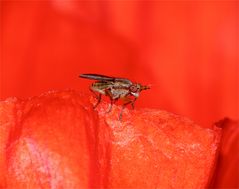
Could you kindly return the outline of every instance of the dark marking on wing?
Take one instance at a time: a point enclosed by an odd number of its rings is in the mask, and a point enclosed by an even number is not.
[[[82,74],[78,77],[94,80],[103,81],[108,81],[117,82],[117,81],[129,84],[131,84],[133,83],[129,80],[125,78],[119,78],[107,76],[98,74]]]
[[[104,76],[106,75],[94,74],[82,74],[78,77],[94,80],[105,81],[115,81],[115,78],[114,77]]]

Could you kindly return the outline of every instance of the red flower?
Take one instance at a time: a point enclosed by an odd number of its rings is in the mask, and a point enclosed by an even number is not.
[[[237,1],[221,2],[211,2],[207,1],[195,2],[136,1],[132,2],[111,1],[97,2],[48,0],[50,1],[1,1],[1,39],[0,86],[0,98],[3,100],[11,96],[25,98],[40,94],[44,91],[71,88],[85,91],[89,83],[78,79],[79,73],[96,73],[124,77],[147,84],[152,84],[151,91],[142,95],[135,105],[139,107],[160,108],[186,116],[203,126],[209,128],[213,122],[226,116],[238,120],[238,94],[237,90],[238,74],[238,50],[237,46],[238,24],[237,19],[238,5]],[[215,187],[239,187],[237,182],[238,172],[234,167],[238,167],[239,158],[235,153],[237,149],[235,144],[239,137],[237,122],[233,124],[229,123],[223,129],[223,136],[219,167],[216,171]],[[8,140],[8,136],[2,135],[1,141]],[[11,113],[5,114],[10,119]]]

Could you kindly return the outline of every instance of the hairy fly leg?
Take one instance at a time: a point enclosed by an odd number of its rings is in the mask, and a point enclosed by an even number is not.
[[[94,109],[98,106],[101,101],[101,96],[103,95],[99,93],[99,95],[97,95],[97,93],[93,90],[90,88],[91,91],[94,95],[97,100],[96,104],[93,106]]]
[[[110,89],[106,89],[105,92],[106,96],[109,96],[110,100],[110,104],[108,110],[105,112],[108,113],[112,110],[113,103],[115,103],[118,99],[119,98],[114,99],[113,96],[112,91],[111,93]]]
[[[128,96],[127,96],[123,98],[124,104],[123,103],[122,108],[119,115],[119,120],[122,120],[122,116],[124,108],[129,104],[131,104],[133,110],[134,108],[134,104],[137,99],[135,96],[134,99],[132,99]]]

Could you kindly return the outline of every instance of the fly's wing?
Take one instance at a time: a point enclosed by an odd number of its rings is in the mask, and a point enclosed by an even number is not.
[[[117,82],[122,82],[127,84],[131,84],[133,83],[129,80],[125,78],[119,78],[107,76],[98,74],[81,74],[80,77],[83,78],[94,80],[103,81],[108,81],[115,82],[119,81]]]
[[[125,78],[115,78],[115,82],[120,82],[125,84],[132,85],[132,82],[129,80]]]
[[[96,82],[92,84],[92,89],[97,90],[103,90],[111,88],[114,86],[114,82],[106,81],[96,81]]]
[[[78,77],[94,80],[103,81],[114,81],[115,78],[114,77],[104,76],[106,75],[94,74],[82,74]]]

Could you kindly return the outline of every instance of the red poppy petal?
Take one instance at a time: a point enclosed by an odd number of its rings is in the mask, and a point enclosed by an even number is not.
[[[238,143],[239,139],[239,129],[238,125],[239,125],[238,121],[234,121],[229,119],[230,118],[226,118],[216,123],[218,127],[222,127],[222,138],[221,147],[219,152],[219,156],[217,168],[215,172],[214,181],[211,186],[213,188],[223,189],[228,188],[239,188],[239,184],[238,180],[239,176],[239,153],[238,155],[239,147]]]
[[[111,113],[106,113],[109,104],[103,102],[97,107],[99,120],[97,116],[97,111],[94,111],[88,97],[72,91],[52,92],[24,101],[10,100],[0,103],[1,127],[0,147],[1,151],[0,166],[2,170],[0,176],[1,185],[11,188],[136,188],[206,188],[213,172],[220,135],[220,128],[208,129],[202,128],[185,118],[161,110],[134,110],[124,109],[122,120],[118,120],[121,106],[113,106]]]

